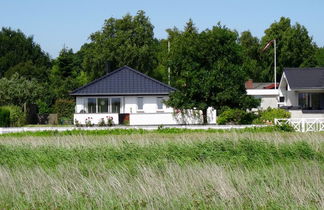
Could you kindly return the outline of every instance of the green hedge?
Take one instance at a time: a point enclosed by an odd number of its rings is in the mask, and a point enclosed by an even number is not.
[[[259,110],[258,117],[258,118],[253,121],[253,124],[273,124],[275,118],[290,118],[291,116],[290,112],[287,111],[283,109],[277,108],[268,108],[268,109],[260,111]]]
[[[0,127],[9,127],[10,125],[10,112],[8,110],[1,108],[0,109]]]
[[[13,127],[18,127],[22,126],[26,124],[26,115],[23,111],[21,107],[12,105],[8,106],[5,106],[1,107],[1,108],[10,112],[10,126]]]
[[[247,112],[243,110],[237,109],[229,109],[224,111],[218,116],[217,121],[217,122],[219,125],[232,124],[236,125],[243,124],[251,124],[252,122],[256,117],[256,115],[255,114],[251,112]]]
[[[54,105],[54,110],[58,115],[59,122],[62,124],[67,124],[63,122],[71,121],[70,122],[72,125],[72,121],[75,107],[75,101],[73,100],[61,99],[57,99]]]

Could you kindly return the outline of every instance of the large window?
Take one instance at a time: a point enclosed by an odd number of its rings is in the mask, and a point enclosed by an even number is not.
[[[137,106],[138,110],[143,110],[143,97],[138,97],[137,100]]]
[[[299,93],[298,96],[298,104],[301,108],[306,109],[315,110],[319,110],[324,109],[324,93]]]
[[[109,107],[108,109],[109,105],[109,98],[98,98],[98,113],[108,113],[109,111]]]
[[[96,98],[88,98],[88,113],[96,113]]]
[[[120,113],[120,110],[121,102],[120,98],[112,98],[111,101],[112,113]]]
[[[158,110],[162,110],[163,108],[163,97],[157,97],[157,108]]]

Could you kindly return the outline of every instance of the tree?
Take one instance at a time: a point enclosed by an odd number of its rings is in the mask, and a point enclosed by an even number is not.
[[[157,65],[156,56],[157,40],[154,38],[153,27],[148,18],[143,11],[138,11],[134,17],[128,14],[121,19],[112,18],[106,19],[102,30],[91,34],[90,38],[91,42],[84,45],[81,49],[85,55],[83,65],[92,80],[93,79],[105,74],[104,67],[107,61],[111,62],[111,67],[114,69],[122,66],[127,65],[149,75]]]
[[[69,93],[71,91],[87,83],[88,79],[86,73],[82,69],[81,64],[82,66],[82,54],[79,52],[74,54],[72,49],[63,48],[60,53],[57,59],[53,60],[53,66],[50,72],[49,78],[50,82],[51,90],[54,99],[70,98]]]
[[[9,28],[3,28],[0,32],[0,78],[5,75],[9,77],[16,73],[16,72],[29,78],[34,77],[41,80],[47,80],[47,70],[51,65],[49,56],[41,50],[41,47],[33,41],[33,37],[31,36],[27,37],[19,30],[16,31]]]
[[[42,99],[45,101],[48,89],[42,85],[38,85],[40,84],[35,80],[27,80],[26,78],[22,77],[20,77],[16,72],[10,79],[4,78],[0,79],[0,106],[7,105],[11,105],[24,106],[22,105],[26,103],[29,104],[35,104],[38,99]]]
[[[318,48],[315,55],[317,62],[317,63],[319,67],[324,67],[324,47],[320,48]]]
[[[270,40],[276,39],[277,43],[277,64],[278,68],[277,70],[278,80],[281,75],[284,67],[312,67],[318,65],[315,58],[316,46],[313,42],[312,37],[309,36],[306,28],[298,23],[291,25],[291,20],[282,16],[279,22],[274,22],[269,28],[265,30],[265,35],[262,37],[261,46],[265,46]],[[273,81],[273,48],[272,48],[264,53],[262,58],[264,62],[264,69],[261,73],[261,77],[262,81]]]
[[[243,68],[246,73],[250,79],[252,79],[255,81],[259,81],[261,80],[260,75],[263,69],[263,65],[260,52],[260,41],[257,37],[253,37],[250,31],[244,31],[239,38],[239,44],[241,45],[243,52]]]
[[[187,24],[183,32],[176,30],[169,30],[169,35],[172,42],[172,46],[170,54],[170,64],[172,71],[172,83],[178,90],[171,94],[167,104],[178,109],[197,109],[202,111],[203,115],[204,123],[207,123],[207,108],[210,107],[220,110],[225,107],[246,109],[256,106],[258,102],[246,94],[244,84],[247,78],[241,66],[243,65],[242,51],[237,42],[238,38],[238,34],[219,24],[211,29],[208,29],[200,33],[198,31],[191,20]]]

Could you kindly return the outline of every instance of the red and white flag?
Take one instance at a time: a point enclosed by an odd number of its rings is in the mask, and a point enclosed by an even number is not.
[[[271,42],[270,40],[262,50],[262,52],[268,49],[273,42],[275,41],[273,40],[271,40]]]

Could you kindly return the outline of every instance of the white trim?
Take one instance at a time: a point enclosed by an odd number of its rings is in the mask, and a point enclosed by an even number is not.
[[[248,89],[247,90],[246,89],[247,95],[258,96],[269,96],[273,95],[274,96],[278,96],[279,94],[279,93],[278,89]]]

